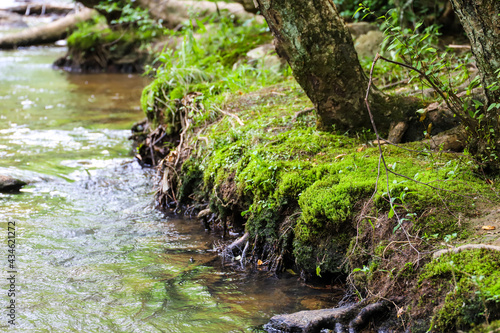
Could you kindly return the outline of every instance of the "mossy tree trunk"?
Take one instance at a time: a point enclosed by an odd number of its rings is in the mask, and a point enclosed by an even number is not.
[[[323,130],[347,130],[371,127],[369,116],[364,103],[368,80],[359,62],[353,43],[352,38],[332,0],[256,0],[275,38],[276,47],[278,54],[286,59],[292,68],[295,77],[315,106],[318,117],[318,127]],[[384,129],[388,129],[390,122],[398,122],[403,114],[396,112],[393,100],[374,89],[370,95],[370,103],[377,125]]]
[[[493,103],[500,103],[500,83],[498,78],[500,67],[500,0],[451,0],[452,5],[466,32],[471,44],[472,51],[476,59],[476,63],[485,92],[486,100],[484,119],[480,122],[475,135],[470,135],[468,144],[470,152],[482,161],[484,170],[498,172],[500,168],[498,161],[500,157],[500,146],[499,142],[500,132],[500,108],[490,107]]]
[[[452,5],[464,28],[471,43],[472,51],[476,59],[476,61],[489,104],[500,101],[500,89],[495,90],[488,87],[498,81],[496,70],[497,72],[500,68],[500,0],[451,0]]]

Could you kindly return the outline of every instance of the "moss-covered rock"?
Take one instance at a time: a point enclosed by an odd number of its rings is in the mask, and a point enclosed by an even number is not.
[[[466,330],[486,319],[492,320],[500,318],[500,252],[483,249],[481,250],[469,250],[456,253],[448,253],[443,255],[426,265],[420,277],[421,289],[426,284],[432,284],[431,293],[434,293],[434,297],[425,297],[428,295],[422,295],[421,306],[424,306],[437,295],[444,298],[443,304],[437,308],[432,319],[432,329],[439,332],[446,332],[460,330]]]

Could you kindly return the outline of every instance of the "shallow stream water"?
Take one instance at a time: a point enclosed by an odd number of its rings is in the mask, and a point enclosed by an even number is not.
[[[153,171],[141,168],[130,156],[129,127],[144,117],[138,105],[141,91],[148,79],[130,75],[73,75],[51,69],[51,63],[66,51],[58,48],[41,47],[0,52],[0,173],[17,177],[31,182],[20,194],[0,194],[0,271],[2,275],[0,286],[0,331],[37,332],[244,332],[257,331],[274,314],[334,305],[332,296],[303,286],[297,277],[280,279],[262,274],[246,274],[222,268],[213,247],[214,238],[196,221],[165,217],[153,208]],[[15,260],[9,263],[7,242],[9,222],[15,225]],[[9,324],[8,309],[11,300],[15,300],[15,325]],[[15,274],[15,297],[8,296],[9,283],[5,278]]]

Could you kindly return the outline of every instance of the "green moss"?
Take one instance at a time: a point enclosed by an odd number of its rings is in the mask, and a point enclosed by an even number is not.
[[[183,163],[181,173],[181,183],[179,187],[178,194],[178,199],[180,203],[184,204],[188,202],[190,195],[198,191],[201,183],[203,174],[199,167],[198,163],[193,159],[188,159]]]
[[[455,254],[445,254],[425,266],[424,272],[420,275],[420,282],[429,281],[438,289],[446,293],[444,304],[437,312],[432,321],[433,328],[437,331],[453,331],[466,329],[485,320],[485,311],[489,312],[492,318],[498,317],[498,307],[500,300],[500,252],[484,250],[468,250]]]

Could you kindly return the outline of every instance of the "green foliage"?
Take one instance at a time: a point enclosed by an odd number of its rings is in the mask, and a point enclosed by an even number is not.
[[[177,49],[166,49],[156,58],[157,68],[150,67],[147,73],[155,75],[155,81],[144,90],[141,102],[142,107],[149,119],[156,119],[160,117],[156,114],[167,108],[172,113],[175,108],[175,102],[191,91],[201,92],[204,96],[199,98],[210,112],[205,114],[193,115],[195,121],[203,122],[217,111],[211,104],[220,103],[224,93],[231,92],[253,90],[260,86],[277,82],[283,79],[282,73],[277,69],[258,69],[254,67],[242,64],[233,70],[233,66],[239,57],[243,56],[251,49],[261,44],[271,40],[267,25],[258,23],[253,19],[236,25],[231,18],[214,16],[203,21],[197,21],[198,28],[191,26],[177,33],[171,33],[171,38],[181,40]]]
[[[139,64],[147,59],[147,52],[144,51],[152,40],[164,33],[160,23],[151,19],[148,12],[138,7],[133,6],[131,2],[127,1],[116,1],[108,0],[101,3],[95,7],[105,13],[113,13],[114,19],[107,22],[105,17],[101,15],[97,16],[91,21],[78,23],[77,28],[67,39],[72,58],[82,65],[87,61],[96,62],[104,69],[110,63],[123,61],[124,58],[129,60],[130,62]]]
[[[111,26],[130,27],[135,28],[142,32],[150,31],[152,37],[155,37],[160,30],[162,21],[156,21],[151,18],[147,9],[143,9],[133,3],[136,1],[130,0],[103,0],[94,8],[109,13],[118,12],[119,14],[117,18],[108,22]]]
[[[343,16],[357,20],[374,20],[384,13],[389,18],[392,25],[406,27],[413,27],[425,18],[431,22],[435,22],[439,16],[446,12],[447,0],[432,0],[410,1],[386,0],[370,0],[359,2],[355,2],[343,0],[334,0]],[[360,11],[360,7],[369,8],[376,15],[370,16]]]
[[[78,23],[77,28],[67,39],[68,46],[83,51],[92,51],[97,45],[112,42],[120,37],[120,32],[111,30],[106,24],[104,17],[98,16],[92,20]]]
[[[500,130],[500,123],[498,116],[499,104],[494,101],[487,105],[478,97],[471,94],[473,88],[480,86],[479,78],[470,81],[466,97],[458,97],[457,87],[469,79],[469,73],[466,67],[471,55],[467,54],[457,59],[454,52],[437,47],[438,26],[434,25],[423,28],[423,22],[415,23],[413,28],[405,28],[395,23],[395,11],[389,11],[387,15],[377,17],[365,4],[360,4],[357,13],[365,12],[365,16],[375,17],[382,22],[386,34],[383,50],[392,59],[382,58],[395,66],[399,66],[407,70],[402,72],[410,77],[408,84],[415,80],[421,88],[432,88],[441,98],[449,109],[462,123],[468,134],[467,144],[469,151],[483,167],[483,171],[490,171],[497,172],[500,168],[498,162],[500,151],[497,134]],[[486,88],[494,91],[500,87],[498,80]],[[424,110],[419,110],[421,122],[426,116]]]

